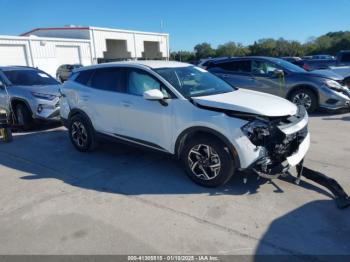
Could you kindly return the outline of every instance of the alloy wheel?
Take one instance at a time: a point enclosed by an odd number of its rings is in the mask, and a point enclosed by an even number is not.
[[[213,148],[208,145],[203,144],[199,144],[194,146],[188,153],[188,160],[189,166],[193,174],[200,179],[205,180],[211,180],[215,178],[219,175],[221,168],[221,161],[219,156]]]
[[[301,92],[295,95],[292,101],[293,103],[297,105],[301,105],[308,109],[310,108],[312,104],[312,100],[310,96],[307,93]]]
[[[72,124],[72,128],[71,135],[73,140],[76,145],[82,148],[86,146],[88,141],[88,137],[87,132],[85,127],[81,122],[77,121],[76,121]]]

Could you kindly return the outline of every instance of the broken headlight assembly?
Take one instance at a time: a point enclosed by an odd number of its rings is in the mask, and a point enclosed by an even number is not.
[[[265,139],[271,134],[270,130],[270,126],[266,121],[260,120],[253,120],[242,127],[241,129],[243,132],[249,139],[253,144],[257,146],[261,146],[264,145]]]
[[[325,80],[324,82],[325,86],[335,91],[341,92],[345,90],[345,89],[342,85],[337,82],[333,80]]]
[[[32,95],[35,97],[40,99],[52,101],[53,100],[57,97],[56,95],[46,94],[34,92],[32,92]]]

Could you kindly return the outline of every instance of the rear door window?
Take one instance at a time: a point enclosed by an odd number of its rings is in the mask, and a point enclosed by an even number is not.
[[[124,83],[124,71],[122,68],[112,67],[110,68],[103,68],[94,70],[94,72],[90,81],[88,85],[96,89],[114,92],[121,92],[123,91],[125,86]]]
[[[218,67],[226,71],[234,72],[239,73],[250,73],[251,71],[251,61],[249,60],[243,60],[239,61],[232,61],[220,63],[217,64]]]

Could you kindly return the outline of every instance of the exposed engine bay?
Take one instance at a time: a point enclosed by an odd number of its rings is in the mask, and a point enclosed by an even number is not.
[[[288,170],[291,164],[288,162],[288,158],[298,152],[300,145],[308,135],[307,119],[308,117],[304,107],[299,107],[296,115],[292,116],[265,119],[257,117],[256,120],[251,121],[241,129],[246,134],[252,143],[256,146],[262,148],[264,155],[251,166],[251,169],[259,175],[266,178],[275,178]]]

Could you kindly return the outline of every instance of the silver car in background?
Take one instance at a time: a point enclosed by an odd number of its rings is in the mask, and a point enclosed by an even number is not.
[[[8,67],[0,67],[0,107],[9,108],[12,114],[15,123],[24,129],[30,129],[36,121],[34,120],[55,121],[59,121],[59,89],[60,85],[59,82],[46,73],[35,68],[18,66],[12,66]]]
[[[257,57],[249,57],[233,58],[217,61],[213,61],[207,65],[207,70],[223,79],[227,82],[234,86],[272,94],[285,98],[298,105],[303,105],[310,113],[319,108],[334,110],[345,108],[350,108],[350,91],[344,84],[344,78],[330,70],[322,72],[308,72],[297,66],[284,60],[276,58],[256,56]]]

